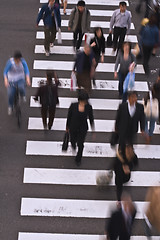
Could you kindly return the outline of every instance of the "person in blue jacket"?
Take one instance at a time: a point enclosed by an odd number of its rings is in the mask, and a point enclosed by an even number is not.
[[[41,19],[43,19],[44,25],[44,30],[45,38],[44,43],[46,57],[50,55],[50,47],[53,47],[54,42],[56,37],[56,33],[61,27],[61,21],[60,8],[59,1],[55,0],[49,0],[49,2],[43,5],[38,15],[37,20],[37,27]]]
[[[29,85],[30,87],[30,76],[28,67],[26,62],[24,58],[22,58],[22,55],[20,51],[16,51],[13,58],[11,58],[8,60],[4,70],[4,84],[8,91],[8,115],[11,115],[13,107],[14,98],[16,90],[17,85],[20,93],[20,94],[24,101],[26,101],[25,94],[25,85],[27,82],[28,87]],[[25,79],[26,81],[26,83],[25,84]]]

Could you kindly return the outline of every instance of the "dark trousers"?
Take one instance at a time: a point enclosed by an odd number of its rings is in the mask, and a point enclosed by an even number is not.
[[[123,170],[121,169],[116,169],[115,172],[115,180],[116,188],[117,200],[120,201],[121,201],[121,197],[123,189],[123,184],[129,181],[130,180],[130,176],[132,175],[128,174],[124,174]]]
[[[149,6],[148,5],[150,4],[150,0],[140,0],[138,5],[136,7],[136,12],[139,13],[140,13],[142,4],[142,2],[145,2],[146,8],[145,12],[145,16],[143,17],[148,18],[149,14]]]
[[[83,35],[82,30],[77,29],[73,34],[73,43],[74,49],[75,47],[77,51],[80,47],[82,42],[82,40],[84,33]]]
[[[83,151],[85,138],[87,133],[87,131],[82,131],[84,132],[78,131],[70,131],[70,139],[72,147],[74,150],[76,147],[76,143],[78,147],[77,157],[76,155],[76,161],[79,162],[81,161]]]
[[[54,43],[56,36],[56,26],[54,23],[52,27],[50,27],[44,26],[44,32],[45,36],[44,43],[45,51],[48,51],[49,53],[50,47],[50,43]]]
[[[45,127],[47,127],[47,115],[49,112],[49,118],[48,127],[50,128],[52,127],[55,115],[55,111],[56,107],[47,107],[49,108],[45,107],[42,107],[41,110],[41,114],[44,128]]]
[[[124,41],[127,29],[126,28],[114,27],[113,36],[113,48],[116,49],[117,49],[117,46],[119,50],[121,48]]]
[[[145,73],[145,74],[149,75],[149,71],[150,73],[149,68],[149,61],[152,53],[153,47],[154,46],[148,46],[142,45],[143,55],[143,65]]]
[[[123,84],[126,77],[127,73],[123,73],[119,71],[118,73],[119,83],[118,87],[119,93],[122,97],[123,94]]]

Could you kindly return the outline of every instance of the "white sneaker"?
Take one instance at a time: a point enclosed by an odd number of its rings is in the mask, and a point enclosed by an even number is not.
[[[45,54],[47,57],[51,54],[47,51],[46,50]]]
[[[8,107],[8,115],[11,115],[12,113],[12,107]]]
[[[26,98],[26,96],[23,96],[22,98],[24,103],[27,101]]]

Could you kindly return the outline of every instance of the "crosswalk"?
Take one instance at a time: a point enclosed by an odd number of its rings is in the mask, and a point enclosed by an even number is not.
[[[105,219],[110,217],[111,212],[116,206],[116,199],[114,173],[110,185],[100,190],[96,186],[96,175],[102,173],[106,174],[109,170],[109,164],[115,155],[115,149],[111,148],[108,140],[115,124],[114,117],[117,109],[121,101],[118,97],[118,81],[113,78],[115,58],[111,48],[106,48],[105,55],[105,62],[98,65],[96,73],[96,87],[93,87],[93,92],[89,101],[92,105],[94,111],[97,112],[95,120],[95,126],[96,140],[93,141],[90,134],[91,130],[89,125],[88,135],[84,146],[84,150],[81,167],[77,168],[74,164],[74,154],[69,143],[68,152],[62,152],[62,141],[65,130],[66,120],[66,112],[71,103],[77,101],[75,92],[70,92],[70,76],[74,61],[74,54],[72,46],[73,33],[67,31],[68,21],[68,17],[72,8],[76,5],[76,0],[68,0],[67,12],[67,16],[63,16],[63,10],[61,10],[62,16],[62,45],[56,44],[51,50],[51,54],[48,59],[44,54],[44,45],[43,47],[44,33],[42,30],[43,22],[40,22],[36,36],[36,42],[34,50],[35,58],[33,65],[34,75],[32,78],[32,87],[34,93],[39,85],[41,80],[45,81],[45,71],[49,69],[57,70],[60,82],[59,93],[59,104],[57,108],[58,115],[56,115],[52,129],[48,134],[43,132],[43,125],[40,116],[40,103],[34,101],[33,96],[30,97],[30,105],[31,115],[28,120],[28,129],[30,136],[26,142],[26,157],[29,161],[29,166],[24,167],[23,180],[23,184],[27,187],[28,191],[27,195],[21,197],[21,201],[20,214],[22,218],[34,219],[32,229],[28,230],[23,229],[19,229],[18,240],[105,240],[104,225]],[[131,240],[145,240],[143,228],[139,228],[139,225],[143,225],[143,214],[148,203],[144,202],[146,189],[151,186],[155,186],[160,184],[160,169],[156,167],[159,159],[160,145],[145,145],[143,139],[134,145],[135,151],[140,160],[140,167],[135,171],[133,171],[130,181],[124,185],[131,190],[137,208],[136,223]],[[97,0],[86,0],[87,7],[91,10],[91,28],[99,25],[108,30],[110,17],[119,4],[119,0],[98,0],[98,9],[96,9]],[[136,76],[135,89],[139,94],[139,102],[142,102],[142,98],[148,90],[148,83],[143,79],[144,73],[143,66],[139,63],[136,68]],[[130,35],[126,39],[134,44],[138,42],[134,23],[132,22]],[[57,219],[57,223],[53,221],[53,228],[52,232],[47,232],[44,221],[49,218]],[[146,164],[150,160],[154,162],[152,169],[146,168]],[[155,129],[155,133],[158,137],[160,133],[160,126],[156,125]],[[56,193],[52,195],[50,190],[47,195],[45,189],[52,189]],[[40,0],[40,6],[47,2],[47,0]],[[34,192],[30,193],[31,186],[34,186]],[[37,219],[40,226],[38,232],[37,229]],[[100,119],[104,112],[106,118]],[[95,230],[90,221],[92,221],[94,226],[98,226]],[[41,189],[41,194],[36,189],[36,187]],[[133,194],[140,191],[139,196]],[[154,236],[154,240],[158,240],[158,236]],[[93,19],[99,17],[98,21]],[[105,38],[109,35],[105,33]]]

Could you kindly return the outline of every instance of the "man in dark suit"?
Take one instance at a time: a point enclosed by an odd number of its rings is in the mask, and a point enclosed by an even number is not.
[[[134,220],[136,214],[136,210],[135,206],[132,201],[130,196],[126,193],[123,193],[121,200],[122,200],[121,207],[112,213],[111,217],[109,220],[108,225],[106,221],[105,232],[107,236],[107,240],[117,240],[118,236],[119,238],[119,240],[129,240],[131,235],[131,231]]]
[[[120,104],[117,113],[115,127],[115,131],[118,133],[119,137],[119,144],[123,154],[125,155],[125,148],[126,144],[128,144],[133,145],[133,141],[136,134],[138,130],[138,124],[140,121],[140,128],[143,135],[144,135],[145,125],[145,121],[144,108],[142,104],[138,103],[137,102],[137,93],[134,91],[128,93],[128,102]]]

